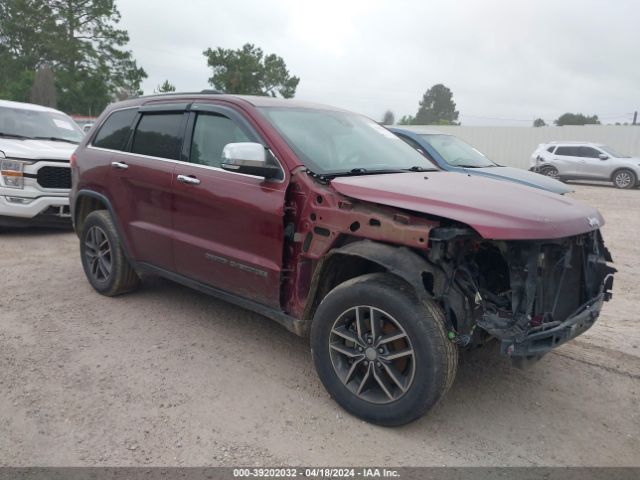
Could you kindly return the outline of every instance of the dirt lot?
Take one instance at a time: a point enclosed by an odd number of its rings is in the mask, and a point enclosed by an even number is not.
[[[527,372],[515,369],[491,348],[463,355],[456,383],[442,403],[426,417],[409,426],[393,429],[372,426],[347,415],[327,396],[314,372],[307,344],[279,326],[259,316],[163,280],[150,280],[138,293],[113,299],[98,296],[85,280],[78,257],[78,240],[72,233],[12,231],[0,235],[0,465],[406,465],[640,465],[640,294],[637,277],[640,273],[640,191],[619,191],[609,187],[578,185],[575,196],[599,208],[608,222],[603,233],[619,270],[612,299],[595,327],[577,340],[556,350]]]

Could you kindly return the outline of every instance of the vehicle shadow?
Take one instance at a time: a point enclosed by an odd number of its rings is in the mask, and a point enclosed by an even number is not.
[[[0,236],[6,237],[25,236],[35,237],[47,235],[68,234],[74,232],[71,226],[67,227],[6,227],[0,226]]]

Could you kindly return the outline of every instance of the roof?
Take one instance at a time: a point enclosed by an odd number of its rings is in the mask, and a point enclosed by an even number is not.
[[[30,103],[10,101],[8,100],[0,100],[0,107],[38,111],[54,112],[56,113],[65,114],[58,110],[52,108]]]
[[[453,136],[454,134],[440,130],[430,129],[424,127],[418,126],[419,127],[411,126],[399,126],[390,126],[388,127],[391,131],[395,130],[401,132],[408,132],[419,135],[426,135],[424,134],[433,135],[449,135]]]
[[[604,144],[595,142],[587,141],[551,141],[546,143],[548,144],[546,145],[587,145],[604,146]]]
[[[239,95],[220,93],[215,93],[215,91],[207,90],[201,92],[174,92],[137,97],[118,102],[118,105],[131,105],[131,106],[143,104],[149,101],[156,101],[164,99],[179,100],[183,98],[193,100],[200,98],[214,100],[223,100],[232,101],[237,103],[244,102],[256,107],[298,108],[304,108],[325,110],[342,111],[342,109],[328,105],[310,102],[294,99],[287,99],[267,96],[249,95]]]

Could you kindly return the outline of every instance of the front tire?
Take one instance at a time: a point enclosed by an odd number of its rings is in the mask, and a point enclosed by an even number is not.
[[[615,187],[621,189],[630,189],[635,187],[637,182],[637,178],[634,172],[628,169],[620,169],[614,173],[612,179]]]
[[[80,252],[84,271],[90,283],[97,292],[106,296],[114,296],[134,290],[139,286],[140,279],[127,261],[116,229],[110,214],[105,210],[98,210],[90,213],[85,219],[80,238]]]
[[[420,301],[410,286],[392,275],[375,273],[348,280],[334,289],[323,299],[316,312],[311,329],[311,346],[316,370],[327,391],[348,412],[365,420],[379,425],[394,426],[408,423],[422,416],[442,398],[453,382],[457,368],[457,348],[449,341],[444,325],[444,314],[438,305],[429,300]]]
[[[543,175],[548,176],[557,180],[561,180],[559,172],[557,168],[553,166],[549,165],[541,167],[540,166],[539,172]]]

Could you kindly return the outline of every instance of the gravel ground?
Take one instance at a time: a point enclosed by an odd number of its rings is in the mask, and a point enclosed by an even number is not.
[[[640,465],[640,334],[638,329],[640,233],[640,191],[621,191],[605,186],[576,185],[576,197],[598,207],[608,221],[603,232],[618,269],[613,300],[606,305],[599,321],[587,334],[551,353],[528,371],[516,370],[491,347],[463,355],[454,388],[430,414],[409,426],[393,429],[371,426],[344,413],[326,394],[314,372],[307,344],[276,324],[254,314],[164,280],[150,279],[138,293],[111,299],[95,294],[85,279],[78,257],[78,240],[71,232],[11,231],[0,234],[0,466],[267,465],[457,465],[561,465],[618,466]]]

